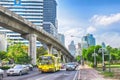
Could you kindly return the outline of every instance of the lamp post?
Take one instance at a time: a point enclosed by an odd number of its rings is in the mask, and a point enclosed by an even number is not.
[[[109,56],[109,72],[111,72],[110,64],[111,60],[111,58],[110,51],[107,51]]]
[[[104,55],[105,49],[104,48],[100,48],[99,51],[99,53],[102,53],[102,68],[104,72],[105,70],[105,66],[104,59]]]
[[[111,56],[109,51],[107,49],[107,54],[105,54],[109,56],[109,72],[111,72],[110,64],[111,60]]]
[[[94,48],[94,53],[91,55],[94,56],[94,67],[96,67],[96,56],[99,56],[95,53],[95,49]]]

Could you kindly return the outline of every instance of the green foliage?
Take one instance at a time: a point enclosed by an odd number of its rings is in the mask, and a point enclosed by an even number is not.
[[[104,72],[100,73],[102,74],[106,77],[114,77],[114,73],[112,72]]]
[[[37,58],[39,58],[39,56],[46,54],[48,54],[47,50],[42,46],[42,47],[37,48]]]
[[[79,54],[76,58],[77,62],[80,62],[80,57]]]
[[[92,56],[94,52],[95,49],[95,53],[99,56],[96,56],[97,62],[101,62],[102,60],[102,55],[98,53],[99,48],[101,48],[101,46],[99,45],[95,45],[97,46],[92,46],[87,49],[83,49],[82,51],[82,55],[85,61],[86,60],[90,62],[91,62],[91,68],[93,65],[94,61],[94,57]]]
[[[119,62],[120,58],[120,49],[116,48],[112,48],[111,46],[107,46],[107,51],[108,49],[111,55],[111,60],[112,64],[113,62],[117,63],[118,60]]]
[[[0,60],[2,60],[6,58],[7,56],[6,57],[7,52],[3,51],[0,51]]]
[[[97,46],[92,46],[87,49],[83,49],[82,51],[82,55],[84,59],[85,60],[86,60],[93,63],[94,61],[94,59],[92,55],[94,53],[94,49],[96,54],[97,53],[98,56],[96,58],[97,62],[95,63],[101,63],[102,61],[102,53],[99,53],[99,49],[102,47],[99,45],[95,45]],[[105,61],[109,61],[109,53],[111,56],[111,62],[114,63],[120,63],[120,49],[116,48],[112,48],[111,46],[107,46],[105,52],[103,53],[108,55],[104,55],[105,59],[104,57]]]
[[[1,66],[0,69],[6,70],[11,68],[8,66]]]
[[[24,63],[30,63],[31,59],[28,55],[27,50],[23,48],[25,47],[23,46],[27,46],[21,43],[16,43],[18,44],[14,44],[10,46],[9,45],[7,57],[8,57],[10,61],[11,59],[14,60],[15,63],[23,64]]]

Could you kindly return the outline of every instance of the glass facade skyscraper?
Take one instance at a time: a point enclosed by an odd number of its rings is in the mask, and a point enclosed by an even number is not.
[[[29,21],[30,21],[34,24],[39,28],[42,27],[43,21],[43,0],[0,0],[0,5],[5,7],[12,11],[21,16]]]
[[[56,0],[44,0],[43,3],[44,1],[43,5],[44,3],[43,8],[43,29],[50,33],[56,37],[58,32],[57,31],[58,27],[57,26],[57,22],[56,11],[56,7],[57,5]]]
[[[42,28],[43,22],[43,0],[1,0],[0,2],[0,6],[6,7],[8,9],[12,11],[21,16],[29,21],[30,21],[38,27],[36,28]],[[13,40],[15,42],[19,42],[19,41],[24,43],[27,44],[29,43],[29,41],[22,38],[21,39],[21,35],[18,33],[13,32],[9,30],[5,29],[1,27],[0,28],[0,33],[6,33],[8,39]],[[37,47],[39,47],[41,45],[40,42],[37,42]]]
[[[91,46],[95,46],[96,44],[95,38],[94,38],[92,34],[87,34],[87,35],[82,37],[82,48],[87,48]]]
[[[8,9],[12,11],[21,16],[29,21],[30,21],[37,26],[38,30],[40,28],[42,28],[49,33],[53,35],[57,33],[56,18],[56,5],[57,5],[55,0],[0,0],[0,6],[6,7]],[[26,44],[28,44],[28,41],[23,39],[23,38],[20,37],[20,34],[13,32],[9,30],[5,29],[1,27],[0,28],[0,32],[3,33],[7,33],[7,37],[10,39],[16,41],[14,42],[20,41]],[[38,48],[40,45],[40,44],[38,41],[37,44]],[[44,21],[44,25],[43,23]]]

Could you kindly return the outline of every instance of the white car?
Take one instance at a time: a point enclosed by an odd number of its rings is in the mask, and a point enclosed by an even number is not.
[[[75,64],[73,63],[67,63],[66,66],[66,71],[69,70],[75,70],[76,68]]]
[[[20,75],[21,76],[23,74],[27,74],[29,72],[28,67],[27,67],[24,65],[16,65],[12,68],[7,70],[7,74],[8,76],[11,75]]]
[[[0,70],[0,80],[3,80],[4,71],[1,69]]]

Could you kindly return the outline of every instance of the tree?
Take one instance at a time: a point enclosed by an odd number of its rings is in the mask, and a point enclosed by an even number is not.
[[[77,57],[76,55],[76,61],[79,62],[80,62],[81,59],[79,54]]]
[[[38,48],[37,49],[37,57],[38,59],[41,55],[48,54],[47,50],[42,46]]]
[[[8,53],[4,51],[0,51],[0,60],[2,60],[8,57],[5,55]]]
[[[97,67],[97,63],[102,61],[102,54],[99,54],[98,51],[101,47],[100,45],[95,45],[97,46],[92,46],[87,49],[83,49],[82,51],[82,55],[84,59],[92,63],[93,64],[94,63],[94,59],[92,55],[93,55],[95,49],[95,53],[99,56],[96,56],[96,61],[97,59],[96,64]]]
[[[14,44],[10,46],[9,46],[8,50],[8,54],[7,55],[10,61],[11,60],[12,60],[16,63],[22,64],[26,63],[30,63],[31,62],[31,58],[32,57],[28,56],[28,53],[25,47],[27,47],[27,46],[21,43],[17,43],[15,44]]]

